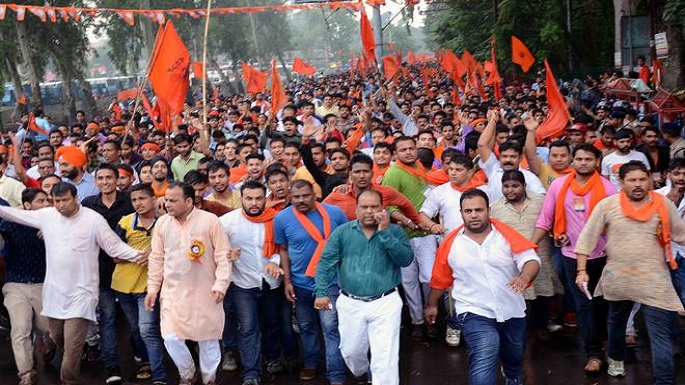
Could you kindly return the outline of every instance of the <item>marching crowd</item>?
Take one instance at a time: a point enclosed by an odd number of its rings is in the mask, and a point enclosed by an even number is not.
[[[272,112],[268,93],[213,97],[206,104],[195,96],[168,128],[130,100],[113,100],[107,116],[88,116],[80,110],[73,122],[52,122],[39,108],[23,117],[0,149],[0,233],[4,247],[3,298],[20,385],[37,384],[34,350],[43,362],[60,367],[61,384],[78,384],[81,362],[101,360],[106,370],[106,385],[123,383],[117,344],[123,331],[116,321],[117,311],[126,315],[136,362],[135,378],[161,385],[168,383],[167,354],[179,372],[180,384],[216,384],[217,370],[241,371],[243,385],[260,385],[263,375],[297,370],[303,382],[324,375],[331,385],[346,384],[350,372],[356,384],[399,385],[400,326],[404,322],[413,339],[442,338],[448,346],[467,345],[470,384],[521,384],[527,332],[544,342],[565,326],[577,327],[586,356],[585,372],[625,376],[626,348],[636,343],[635,314],[642,312],[651,350],[654,384],[675,384],[675,360],[685,297],[685,199],[685,140],[677,123],[658,123],[626,102],[610,100],[602,93],[603,80],[588,79],[580,100],[568,100],[573,117],[561,138],[535,138],[548,109],[544,82],[506,84],[501,98],[493,99],[493,90],[462,94],[456,106],[452,81],[438,71],[426,80],[413,67],[391,85],[377,76],[351,72],[289,83],[286,106]]]

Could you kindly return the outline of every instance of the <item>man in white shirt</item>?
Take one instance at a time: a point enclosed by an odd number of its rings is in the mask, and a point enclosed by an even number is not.
[[[238,321],[238,344],[243,370],[243,385],[259,385],[262,374],[262,353],[266,364],[266,371],[271,374],[282,371],[283,367],[279,360],[280,353],[281,329],[280,323],[283,295],[279,253],[274,240],[273,219],[277,211],[270,207],[266,208],[266,187],[259,182],[250,180],[245,182],[240,189],[242,209],[229,212],[220,218],[222,225],[231,245],[233,255],[237,254],[238,259],[234,261],[232,280],[227,293],[227,300],[231,301]]]
[[[465,225],[453,231],[446,237],[438,250],[430,284],[431,289],[425,312],[426,321],[434,325],[437,315],[437,305],[445,290],[451,287],[457,319],[468,347],[470,384],[495,384],[500,360],[506,384],[522,384],[523,364],[526,337],[525,302],[522,293],[533,281],[540,268],[540,260],[535,251],[536,246],[510,227],[489,217],[489,201],[486,193],[476,188],[463,193],[460,199],[461,214]]]
[[[42,233],[46,246],[46,262],[47,268],[42,294],[43,308],[41,315],[48,317],[48,327],[51,335],[60,349],[64,350],[60,378],[62,384],[74,385],[79,383],[78,379],[81,363],[81,358],[88,328],[88,321],[96,322],[96,309],[98,301],[99,283],[98,256],[101,247],[110,257],[134,262],[146,260],[147,252],[141,252],[130,247],[119,238],[100,214],[79,204],[76,185],[65,182],[61,182],[54,185],[51,192],[54,206],[33,211],[4,207],[0,207],[0,217],[21,224],[39,229]]]
[[[494,145],[495,129],[499,116],[496,111],[490,110],[488,113],[488,122],[486,126],[478,140],[478,145],[477,150],[479,157],[478,165],[483,169],[488,179],[488,183],[490,188],[490,197],[493,202],[502,197],[502,187],[501,178],[504,171],[515,170],[520,170],[524,175],[526,183],[526,191],[529,193],[546,194],[546,190],[538,177],[530,171],[520,168],[520,163],[522,159],[523,149],[523,145],[515,141],[507,140],[499,146],[499,160],[495,155],[492,149]]]
[[[621,189],[621,185],[619,180],[618,173],[619,168],[624,164],[632,160],[638,160],[645,164],[648,170],[650,169],[650,165],[648,159],[643,153],[632,149],[633,141],[633,132],[630,130],[618,130],[613,138],[616,145],[616,150],[603,158],[601,165],[601,174],[612,182],[617,189]]]

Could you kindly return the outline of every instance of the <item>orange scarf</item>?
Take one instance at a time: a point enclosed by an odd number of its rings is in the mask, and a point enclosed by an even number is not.
[[[595,147],[601,151],[607,150],[615,148],[616,147],[612,145],[611,147],[606,146],[601,140],[602,139],[597,139],[592,143],[594,147]]]
[[[648,222],[654,214],[657,214],[660,220],[660,225],[657,229],[657,236],[661,244],[665,249],[669,265],[672,270],[676,270],[678,266],[674,258],[671,246],[669,211],[663,196],[653,191],[648,192],[651,198],[649,203],[639,208],[634,207],[627,196],[624,190],[620,191],[620,203],[623,214],[629,218],[641,222]]]
[[[423,181],[427,181],[427,174],[425,170],[421,164],[417,160],[414,168],[399,161],[396,161],[395,165],[414,176],[423,180]]]
[[[560,175],[564,175],[569,174],[575,170],[570,166],[562,170],[556,170],[552,168],[552,171]]]
[[[484,184],[478,181],[471,178],[466,185],[467,186],[460,186],[450,182],[450,186],[455,190],[463,193],[464,192],[468,190],[476,188]]]
[[[384,168],[380,168],[378,165],[374,163],[373,168],[373,182],[376,184],[381,184],[383,178],[385,173],[388,169],[389,165],[385,166]]]
[[[243,209],[242,212],[243,216],[248,220],[254,223],[264,223],[265,227],[264,242],[264,257],[269,258],[278,252],[278,247],[275,242],[274,229],[274,224],[273,220],[277,212],[277,211],[270,207],[266,207],[261,214],[257,216],[249,216]]]
[[[305,230],[310,237],[318,244],[304,274],[309,277],[314,277],[316,272],[316,268],[320,259],[325,244],[331,233],[331,221],[329,216],[323,205],[317,202],[316,201],[315,206],[316,211],[321,215],[323,223],[323,236],[317,228],[306,216],[295,209],[293,211],[295,217]]]
[[[453,278],[451,274],[451,268],[449,268],[448,259],[451,248],[454,241],[459,233],[463,229],[464,225],[462,225],[451,232],[445,237],[443,242],[438,248],[435,261],[430,285],[437,288],[446,287],[450,287],[453,282]],[[537,250],[538,246],[523,236],[507,224],[491,218],[490,223],[507,241],[510,244],[512,252],[516,254],[531,249]]]
[[[564,207],[566,195],[569,189],[575,194],[583,197],[589,193],[591,193],[589,202],[589,206],[586,210],[586,218],[588,218],[596,206],[602,199],[606,197],[606,191],[602,182],[602,178],[599,173],[595,171],[591,178],[583,185],[579,184],[576,179],[576,172],[571,170],[559,191],[555,204],[555,220],[553,230],[555,239],[558,239],[560,235],[565,234],[567,229],[567,225],[566,212]]]

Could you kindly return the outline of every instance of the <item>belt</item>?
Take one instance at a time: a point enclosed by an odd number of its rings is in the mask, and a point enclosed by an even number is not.
[[[357,300],[364,302],[371,302],[393,293],[397,291],[397,288],[395,287],[384,293],[379,295],[373,296],[359,296],[353,295],[341,289],[340,292],[343,295],[352,299]]]

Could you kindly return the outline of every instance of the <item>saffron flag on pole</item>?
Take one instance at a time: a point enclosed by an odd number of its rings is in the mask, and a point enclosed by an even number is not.
[[[287,101],[287,97],[281,81],[279,72],[276,64],[276,60],[272,58],[271,65],[271,111],[272,117],[285,105]]]
[[[486,62],[485,68],[487,73],[488,71],[490,74],[485,84],[492,86],[494,91],[495,97],[498,100],[502,98],[502,79],[498,71],[494,43],[494,37],[491,43],[491,62]]]
[[[41,127],[37,124],[36,119],[34,113],[29,113],[27,126],[30,131],[33,131],[40,134],[47,135],[49,132]]]
[[[520,65],[524,73],[527,73],[535,61],[534,57],[526,46],[521,40],[516,37],[512,35],[512,62]]]
[[[198,79],[204,79],[205,70],[203,61],[201,62],[195,61],[197,62],[193,62],[193,69],[194,77]]]
[[[386,82],[392,78],[397,75],[399,71],[399,67],[394,56],[383,56],[383,64],[385,75]]]
[[[171,116],[180,114],[182,110],[185,100],[189,85],[189,78],[190,56],[188,50],[175,29],[173,24],[170,20],[165,26],[160,38],[161,39],[156,45],[155,57],[152,58],[149,76],[149,80],[158,99],[165,103]]]
[[[316,73],[316,69],[312,66],[298,57],[296,56],[294,59],[292,67],[292,71],[306,76],[312,76]]]
[[[361,39],[364,55],[367,59],[367,60],[375,62],[376,61],[375,52],[375,44],[374,32],[368,19],[365,11],[363,5],[361,14],[360,25]]]
[[[561,137],[565,133],[565,128],[570,118],[566,102],[557,85],[556,81],[546,59],[544,63],[546,71],[546,93],[548,105],[548,111],[547,118],[540,125],[535,132],[536,138],[538,143],[547,138]]]
[[[248,64],[244,62],[241,64],[243,72],[243,76],[246,83],[247,93],[253,93],[262,92],[266,88],[267,82],[267,74],[256,69]]]

